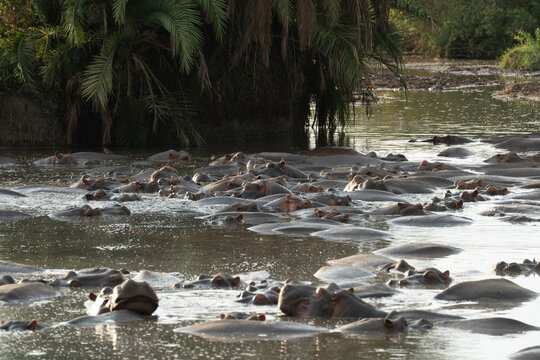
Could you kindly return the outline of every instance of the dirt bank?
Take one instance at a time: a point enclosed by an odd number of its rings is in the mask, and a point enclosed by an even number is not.
[[[495,93],[493,96],[508,99],[524,99],[536,101],[540,101],[540,81],[533,81],[535,82],[519,83],[514,83],[509,85],[504,89],[500,91]]]

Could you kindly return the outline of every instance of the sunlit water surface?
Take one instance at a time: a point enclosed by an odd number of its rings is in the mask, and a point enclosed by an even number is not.
[[[392,245],[414,242],[440,243],[463,248],[463,253],[439,259],[410,260],[417,267],[430,266],[450,270],[456,282],[494,277],[493,265],[501,260],[511,262],[540,256],[540,238],[537,224],[516,225],[478,214],[494,205],[493,200],[486,203],[467,204],[459,214],[474,219],[473,225],[459,227],[423,228],[377,223],[370,225],[392,232],[394,239],[358,242],[335,242],[313,237],[260,236],[243,228],[218,228],[205,225],[193,211],[208,215],[214,208],[199,208],[186,201],[145,196],[142,201],[126,203],[134,215],[110,220],[96,220],[71,222],[52,219],[47,215],[70,206],[84,204],[80,194],[61,194],[50,192],[36,192],[25,198],[0,197],[0,208],[25,211],[34,217],[14,222],[0,222],[0,259],[28,264],[46,269],[51,277],[72,269],[95,267],[127,268],[134,274],[143,269],[169,273],[173,279],[190,280],[202,273],[225,272],[256,280],[268,277],[281,280],[293,278],[319,284],[313,274],[329,260],[359,253],[367,253]],[[327,334],[286,341],[213,341],[175,331],[179,328],[197,322],[216,319],[221,312],[241,311],[266,314],[270,322],[282,317],[276,307],[239,304],[234,301],[237,290],[169,290],[169,283],[157,288],[161,303],[153,318],[146,321],[79,328],[60,326],[42,332],[0,333],[0,358],[196,358],[241,359],[248,358],[283,359],[325,359],[344,358],[389,359],[501,359],[522,348],[540,344],[540,332],[501,336],[474,334],[466,331],[443,328],[392,336],[373,337]],[[495,88],[472,88],[438,93],[418,92],[390,92],[382,94],[381,101],[366,113],[359,106],[354,124],[347,128],[346,144],[364,153],[374,151],[380,155],[402,153],[412,161],[427,159],[454,163],[466,169],[499,152],[490,145],[478,142],[464,145],[475,153],[474,157],[461,160],[436,157],[443,147],[409,140],[430,138],[434,135],[456,134],[478,139],[510,134],[537,132],[540,128],[540,105],[523,101],[506,102],[490,97]],[[423,309],[474,318],[505,315],[540,327],[540,299],[516,305],[480,306],[473,303],[457,303],[434,300],[438,290],[406,289],[394,297],[369,301],[383,309]],[[63,290],[56,299],[38,302],[0,305],[0,320],[34,319],[51,324],[58,324],[84,314],[87,290]],[[34,183],[66,186],[66,179],[85,173],[80,169],[39,169],[30,164],[32,160],[50,155],[50,151],[17,151],[5,150],[0,155],[17,157],[19,165],[0,167],[0,188],[11,188]],[[194,151],[194,164],[184,166],[181,171],[186,174],[209,161],[210,150]],[[540,280],[537,275],[514,277],[512,281],[540,293]],[[149,153],[124,151],[135,159],[144,159]],[[432,195],[410,196],[410,201],[427,201]],[[312,320],[299,320],[334,327],[335,323]],[[236,149],[211,149],[218,156]],[[297,151],[298,147],[290,146],[268,150]],[[246,146],[243,151],[263,151],[256,146]],[[365,280],[375,282],[378,278]]]

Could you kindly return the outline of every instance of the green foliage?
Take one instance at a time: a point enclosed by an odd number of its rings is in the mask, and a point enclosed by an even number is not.
[[[537,28],[534,37],[530,34],[520,31],[515,37],[515,39],[518,43],[518,45],[512,48],[508,49],[502,57],[500,64],[502,68],[533,71],[540,70],[540,28]]]
[[[204,142],[192,122],[207,105],[241,109],[231,117],[251,121],[254,116],[290,116],[292,110],[303,115],[297,120],[302,126],[307,119],[310,102],[315,105],[314,117],[320,129],[332,129],[346,122],[357,94],[372,95],[368,79],[372,66],[385,66],[400,76],[401,54],[396,44],[400,40],[393,26],[387,22],[390,5],[414,11],[409,0],[260,0],[254,1],[194,0],[6,0],[0,5],[1,17],[11,16],[13,22],[1,25],[0,48],[2,52],[0,78],[3,88],[23,86],[36,92],[48,92],[56,94],[66,122],[68,145],[75,136],[81,115],[101,126],[102,142],[130,145],[144,143],[155,134],[172,131],[182,144],[199,144]]]
[[[439,1],[421,0],[396,0],[396,9],[404,11],[394,11],[393,20],[411,40],[411,48],[425,54],[434,54],[454,58],[498,58],[505,50],[513,45],[513,34],[521,30],[530,33],[540,26],[540,3],[536,0],[484,0],[480,1],[458,0]],[[420,14],[413,9],[424,9]]]

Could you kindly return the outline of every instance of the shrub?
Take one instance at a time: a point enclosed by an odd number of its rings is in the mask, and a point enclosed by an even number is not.
[[[527,70],[531,71],[540,70],[540,28],[536,28],[534,38],[531,34],[520,31],[514,38],[519,42],[516,46],[507,50],[502,57],[500,65],[503,68],[519,70]]]

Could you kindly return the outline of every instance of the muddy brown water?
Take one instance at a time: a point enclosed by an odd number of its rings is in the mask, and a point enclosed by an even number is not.
[[[0,259],[28,264],[46,269],[49,277],[63,274],[66,270],[96,267],[127,268],[135,274],[143,268],[164,273],[189,281],[202,273],[227,272],[251,279],[273,278],[280,279],[293,278],[317,284],[322,283],[312,275],[329,260],[359,253],[367,253],[396,244],[429,242],[456,246],[464,250],[459,254],[437,259],[409,259],[417,267],[429,266],[450,270],[455,282],[496,277],[491,269],[499,260],[516,261],[540,256],[540,232],[537,224],[512,224],[479,214],[501,199],[493,199],[485,203],[467,204],[459,214],[474,219],[471,226],[439,228],[401,226],[383,222],[369,225],[392,232],[392,240],[381,240],[338,242],[312,237],[259,235],[243,228],[210,227],[190,212],[210,213],[213,209],[200,209],[186,201],[145,196],[141,202],[127,203],[133,216],[113,220],[69,222],[52,219],[47,215],[70,206],[84,204],[79,195],[43,192],[24,198],[0,197],[0,208],[28,212],[33,217],[14,222],[0,222]],[[457,358],[492,359],[504,358],[521,348],[540,344],[540,332],[494,336],[436,327],[430,331],[378,336],[344,335],[333,333],[283,341],[249,340],[214,341],[175,331],[183,326],[217,318],[221,312],[241,311],[266,314],[269,321],[281,320],[282,316],[276,307],[245,305],[234,302],[236,290],[170,290],[166,284],[157,288],[160,304],[154,318],[134,323],[107,323],[99,326],[79,328],[63,326],[35,333],[0,333],[0,358],[120,358],[243,359],[252,357],[270,359],[327,359],[344,358],[389,359],[453,359]],[[402,153],[412,161],[437,160],[467,168],[501,151],[488,144],[477,142],[463,146],[476,154],[464,160],[438,158],[436,154],[445,147],[410,141],[439,135],[454,134],[480,139],[502,135],[538,132],[540,128],[540,107],[538,103],[494,99],[491,95],[497,88],[477,87],[431,93],[423,91],[381,93],[381,102],[371,108],[369,116],[358,108],[356,120],[347,130],[347,144],[363,153],[373,151],[381,155]],[[423,309],[473,318],[505,316],[540,327],[540,299],[517,304],[479,305],[473,302],[450,302],[435,300],[438,289],[406,289],[394,297],[369,301],[384,310],[403,309]],[[87,290],[62,290],[57,298],[31,303],[0,304],[0,320],[32,319],[51,324],[58,324],[84,314]],[[66,186],[66,178],[84,173],[84,169],[35,168],[30,161],[50,155],[50,151],[1,150],[0,156],[11,156],[20,161],[18,165],[0,167],[0,188],[11,188],[31,184]],[[196,166],[208,163],[211,152],[219,156],[239,147],[194,151],[195,164],[186,165],[180,170],[187,174]],[[514,282],[540,293],[540,278],[536,275],[513,277]],[[333,328],[337,323],[307,319],[298,321]],[[123,153],[138,161],[149,153],[127,150]],[[427,201],[431,195],[410,195],[409,201]],[[299,149],[275,144],[271,150],[294,151]],[[249,152],[265,150],[247,144],[242,150]],[[313,147],[314,139],[310,138],[307,147]],[[379,281],[376,277],[365,282]]]

